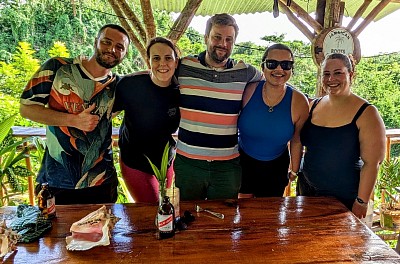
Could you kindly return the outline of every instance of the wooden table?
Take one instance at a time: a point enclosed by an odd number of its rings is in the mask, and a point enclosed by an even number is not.
[[[181,211],[190,210],[197,219],[189,225],[187,230],[178,232],[173,239],[156,240],[156,229],[154,225],[156,206],[143,204],[123,204],[108,205],[116,216],[121,218],[112,231],[111,245],[98,247],[85,251],[67,251],[65,239],[73,222],[78,220],[90,212],[98,209],[101,205],[81,205],[57,206],[57,218],[51,231],[37,242],[26,244],[18,244],[18,251],[4,259],[4,263],[166,263],[310,263],[340,263],[344,262],[367,263],[400,263],[399,255],[362,223],[337,200],[329,198],[288,197],[279,198],[240,199],[236,206],[220,201],[200,201],[201,207],[225,214],[225,219],[221,220],[203,212],[197,214],[194,210],[195,202],[181,202]],[[0,213],[6,218],[15,207],[0,208]]]

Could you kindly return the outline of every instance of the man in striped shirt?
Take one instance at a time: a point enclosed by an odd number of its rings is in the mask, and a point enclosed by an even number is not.
[[[176,177],[176,184],[180,189],[181,200],[237,198],[241,180],[241,168],[239,164],[237,125],[237,120],[241,107],[242,94],[248,83],[258,81],[262,78],[262,73],[250,65],[245,64],[242,60],[237,62],[230,58],[238,32],[238,27],[233,17],[227,14],[216,14],[207,21],[205,36],[205,43],[208,49],[197,56],[191,56],[183,58],[179,67],[178,76],[180,85],[181,99],[180,105],[181,119],[178,134],[177,153],[174,165]]]

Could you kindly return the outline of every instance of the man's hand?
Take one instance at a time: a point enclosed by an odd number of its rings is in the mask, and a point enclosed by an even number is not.
[[[95,108],[96,106],[94,102],[92,105],[91,105],[86,109],[77,115],[75,116],[77,117],[75,121],[75,127],[83,131],[88,132],[89,132],[95,129],[99,122],[99,116],[91,113]]]

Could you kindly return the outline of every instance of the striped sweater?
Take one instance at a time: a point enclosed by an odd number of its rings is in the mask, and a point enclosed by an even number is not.
[[[242,95],[246,85],[250,82],[259,81],[263,74],[252,66],[240,61],[236,63],[232,60],[227,61],[228,68],[221,71],[218,71],[205,66],[205,51],[197,57],[186,57],[181,60],[178,73],[181,94],[180,103],[181,119],[178,134],[177,153],[189,158],[203,160],[227,160],[239,157],[238,148],[237,123],[238,115],[241,109],[241,105]]]

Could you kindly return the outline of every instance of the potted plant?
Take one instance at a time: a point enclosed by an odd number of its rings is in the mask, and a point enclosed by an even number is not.
[[[146,156],[146,157],[149,162],[151,166],[155,176],[159,183],[159,202],[161,202],[164,196],[169,196],[170,200],[174,207],[175,211],[176,217],[180,217],[180,211],[179,200],[180,202],[179,188],[175,187],[174,182],[171,187],[167,186],[167,174],[169,158],[169,154],[171,146],[170,146],[168,141],[163,152],[160,169]]]
[[[166,195],[167,183],[167,178],[168,160],[169,150],[170,148],[169,143],[168,141],[164,149],[161,162],[161,166],[159,169],[146,155],[146,157],[149,162],[151,166],[155,176],[157,179],[159,183],[159,189],[160,199],[161,199]]]
[[[24,192],[24,188],[20,181],[24,177],[31,176],[33,173],[24,166],[20,165],[21,160],[29,157],[29,152],[28,147],[22,145],[31,138],[27,138],[17,141],[16,142],[12,135],[12,127],[14,123],[16,115],[12,115],[0,123],[0,206],[7,205],[9,202],[11,197]]]
[[[383,229],[392,230],[400,230],[400,205],[399,200],[396,196],[396,188],[400,186],[400,161],[399,156],[395,158],[391,158],[383,162],[379,172],[378,179],[376,184],[381,195],[380,216],[380,224]]]

